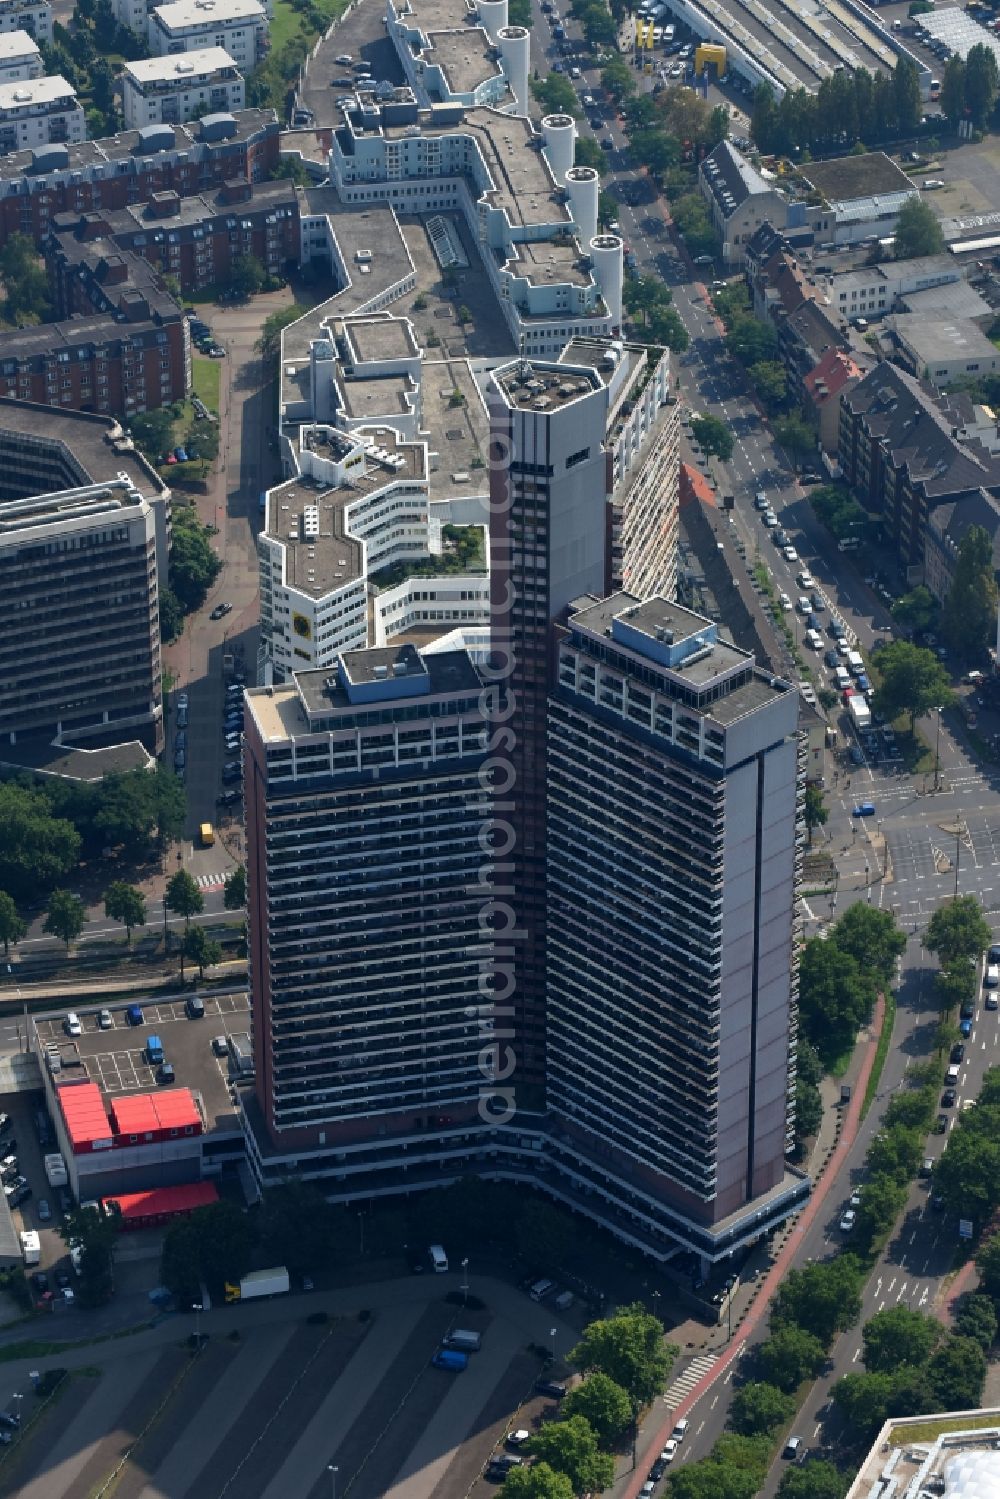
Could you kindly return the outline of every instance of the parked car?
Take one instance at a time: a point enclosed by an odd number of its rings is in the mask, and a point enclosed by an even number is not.
[[[140,1026],[144,1024],[144,1018],[143,1011],[140,1005],[135,1002],[126,1006],[125,1015],[127,1023],[132,1026]]]
[[[106,1008],[102,1008],[98,1013],[97,1020],[98,1029],[104,1030],[113,1028],[113,1018],[110,1010]]]
[[[78,1015],[74,1012],[69,1012],[66,1016],[63,1023],[63,1028],[68,1036],[75,1037],[82,1035],[83,1028]]]
[[[52,1217],[52,1211],[47,1199],[40,1199],[37,1204],[37,1214],[40,1222],[46,1223],[51,1221]]]

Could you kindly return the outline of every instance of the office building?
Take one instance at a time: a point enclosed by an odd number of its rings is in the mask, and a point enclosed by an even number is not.
[[[5,747],[54,740],[83,749],[138,739],[154,750],[163,746],[157,575],[157,509],[140,486],[145,477],[129,451],[101,453],[107,426],[70,428],[67,412],[51,418],[47,410],[0,401],[0,741]],[[95,483],[79,481],[91,447],[98,449],[98,467],[111,468],[115,459],[120,473]],[[68,473],[79,482],[54,491],[46,481]],[[61,433],[78,438],[77,447],[66,450]],[[97,419],[75,416],[78,425]]]
[[[787,684],[757,671],[751,654],[725,642],[715,624],[668,600],[621,593],[576,607],[558,641],[557,677],[548,711],[547,868],[547,1103],[560,1128],[552,1149],[562,1161],[611,1197],[646,1193],[651,1224],[663,1210],[713,1228],[783,1186],[793,1107],[789,1084],[797,1025],[792,953],[799,819],[798,696]]]
[[[165,56],[217,47],[224,49],[239,69],[250,70],[255,66],[266,48],[268,33],[267,13],[259,0],[172,0],[153,9],[148,22],[148,43],[153,56]]]
[[[81,142],[86,138],[86,124],[84,112],[71,85],[63,78],[57,75],[30,79],[26,81],[0,83],[0,155],[58,144]]]
[[[247,693],[245,779],[256,1112],[264,1125],[255,1147],[260,1153],[316,1151],[322,1158],[366,1164],[385,1151],[398,1182],[403,1135],[411,1137],[417,1170],[421,1132],[475,1117],[483,1081],[478,994],[483,961],[480,929],[483,802],[480,771],[488,751],[480,675],[464,651],[422,656],[409,645],[343,655],[336,672],[305,671],[292,684]]]
[[[39,78],[44,75],[44,66],[38,44],[27,31],[21,29],[7,32],[0,31],[0,84]]]
[[[124,119],[127,128],[134,129],[161,123],[184,123],[197,115],[225,113],[230,114],[243,109],[245,98],[245,83],[234,61],[223,48],[212,46],[182,54],[126,62],[120,78]]]
[[[416,4],[387,0],[387,32],[395,46],[409,85],[423,105],[456,103],[467,107],[484,106],[527,117],[529,100],[529,33],[524,27],[508,25],[508,0],[476,0],[471,13],[463,0],[417,0]]]

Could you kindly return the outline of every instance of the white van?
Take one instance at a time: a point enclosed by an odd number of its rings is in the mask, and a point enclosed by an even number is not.
[[[683,1441],[690,1423],[686,1417],[677,1422],[672,1432],[672,1439],[679,1443]]]
[[[1000,965],[994,964],[989,964],[986,968],[983,983],[983,987],[990,989],[995,989],[1000,987]]]
[[[843,665],[838,665],[834,673],[834,679],[837,689],[842,692],[851,686],[851,678],[849,673]]]
[[[436,1273],[444,1273],[448,1271],[449,1267],[447,1255],[441,1245],[431,1245],[429,1248],[429,1257],[431,1262],[432,1270]]]
[[[958,1064],[953,1064],[948,1067],[945,1077],[946,1086],[953,1087],[959,1083],[960,1073],[960,1068]]]
[[[856,676],[865,672],[865,666],[864,661],[860,653],[856,651],[848,651],[847,660],[848,667],[852,674]]]

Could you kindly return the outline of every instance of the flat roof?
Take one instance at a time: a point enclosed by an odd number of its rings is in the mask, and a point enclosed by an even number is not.
[[[156,1188],[145,1191],[125,1194],[109,1194],[104,1197],[104,1202],[114,1202],[117,1206],[121,1217],[126,1223],[137,1222],[167,1214],[190,1212],[219,1201],[219,1192],[212,1181],[200,1182]]]
[[[1000,1409],[994,1407],[971,1411],[891,1419],[885,1423],[863,1461],[845,1499],[870,1499],[873,1494],[893,1492],[894,1499],[918,1499],[931,1494],[946,1494],[951,1499],[973,1499],[1000,1491]]]
[[[347,319],[336,332],[344,337],[354,362],[360,364],[364,363],[412,359],[418,356],[421,351],[409,319],[393,317],[359,318]]]
[[[118,420],[92,414],[61,409],[0,397],[0,454],[5,434],[60,444],[65,449],[72,468],[82,469],[85,476],[80,482],[101,483],[122,473],[147,496],[158,496],[167,493],[165,487],[141,454],[123,436]]]
[[[123,72],[141,83],[155,81],[191,80],[192,75],[213,73],[226,69],[237,69],[237,63],[223,47],[211,46],[173,55],[153,57],[125,62]]]
[[[76,90],[62,75],[49,75],[40,78],[12,82],[0,83],[0,111],[34,111],[64,100],[67,105],[75,106],[77,102]]]
[[[485,30],[480,27],[466,27],[460,30],[435,30],[426,35],[430,47],[421,54],[426,65],[441,67],[447,79],[452,94],[469,94],[482,84],[501,74],[502,70],[491,54],[491,43]]]
[[[474,15],[466,0],[409,0],[409,7],[403,18],[405,24],[415,24],[425,35],[428,30],[459,27],[466,23],[466,18]]]
[[[113,1132],[101,1093],[96,1084],[88,1080],[69,1082],[57,1085],[55,1091],[71,1145],[75,1151],[78,1147],[93,1146],[95,1142],[110,1141]]]
[[[518,360],[494,372],[494,380],[510,405],[515,408],[544,411],[550,411],[561,408],[599,388],[602,383],[592,370],[582,371],[568,370],[564,367],[528,360]]]
[[[422,364],[421,402],[426,439],[432,452],[437,452],[437,464],[431,463],[428,477],[430,501],[443,501],[478,490],[487,491],[489,482],[486,464],[489,436],[489,420],[481,390],[466,359]],[[460,405],[451,405],[455,390],[464,398]]]
[[[33,37],[26,30],[20,29],[0,34],[0,62],[40,56],[39,48]]]
[[[960,359],[992,362],[1000,358],[1000,351],[973,321],[960,319],[933,319],[925,312],[894,315],[891,321],[898,337],[911,351],[921,367],[932,367],[937,360],[950,361]]]
[[[169,1129],[200,1128],[202,1121],[190,1089],[183,1087],[171,1087],[155,1093],[131,1094],[113,1097],[110,1107],[110,1116],[116,1135],[138,1134]]]
[[[38,774],[85,782],[97,782],[109,774],[118,774],[137,769],[151,770],[156,762],[139,740],[92,750],[53,743],[48,733],[41,739],[19,738],[17,745],[0,745],[0,765],[10,768],[29,769]]]
[[[339,370],[336,378],[338,394],[345,414],[354,421],[371,420],[371,421],[400,419],[409,415],[416,403],[418,387],[408,374],[396,374],[357,378],[345,378]]]
[[[803,179],[821,193],[830,204],[862,198],[878,197],[899,193],[912,194],[916,189],[915,185],[885,152],[875,151],[856,156],[849,156],[804,164],[797,169]]]
[[[67,521],[82,521],[91,524],[104,517],[145,504],[145,497],[123,489],[119,481],[105,481],[105,485],[90,486],[29,496],[25,498],[0,501],[0,545],[9,540],[17,544],[24,539],[24,533],[35,533],[52,526],[64,526]]]
[[[266,14],[259,0],[170,0],[170,3],[158,6],[153,11],[153,18],[164,29],[176,31],[199,25],[218,25],[245,19],[267,25]]]

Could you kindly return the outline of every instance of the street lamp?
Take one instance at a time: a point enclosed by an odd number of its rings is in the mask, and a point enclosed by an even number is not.
[[[364,1239],[364,1215],[363,1211],[359,1211],[358,1216],[359,1220],[360,1240],[360,1253],[363,1258],[365,1250]]]
[[[202,1303],[200,1302],[192,1304],[192,1310],[195,1314],[195,1343],[196,1349],[200,1349],[200,1315],[203,1309]]]
[[[463,1271],[463,1276],[461,1289],[463,1294],[463,1306],[466,1305],[467,1296],[469,1288],[468,1281],[468,1267],[469,1263],[468,1258],[464,1258],[461,1263],[461,1267]]]
[[[16,1403],[16,1415],[18,1431],[20,1434],[21,1418],[21,1403],[23,1399],[23,1394],[19,1392],[13,1395],[13,1399]]]
[[[556,1354],[556,1346],[557,1328],[553,1326],[550,1330],[550,1335],[552,1346],[551,1360],[553,1365],[555,1364]]]
[[[336,1499],[337,1489],[337,1477],[339,1470],[337,1466],[332,1465],[328,1465],[327,1470],[330,1476],[331,1492],[331,1499]]]
[[[939,756],[940,730],[942,710],[941,706],[935,707],[936,719],[935,760],[934,793],[939,792],[940,776],[940,761]]]

